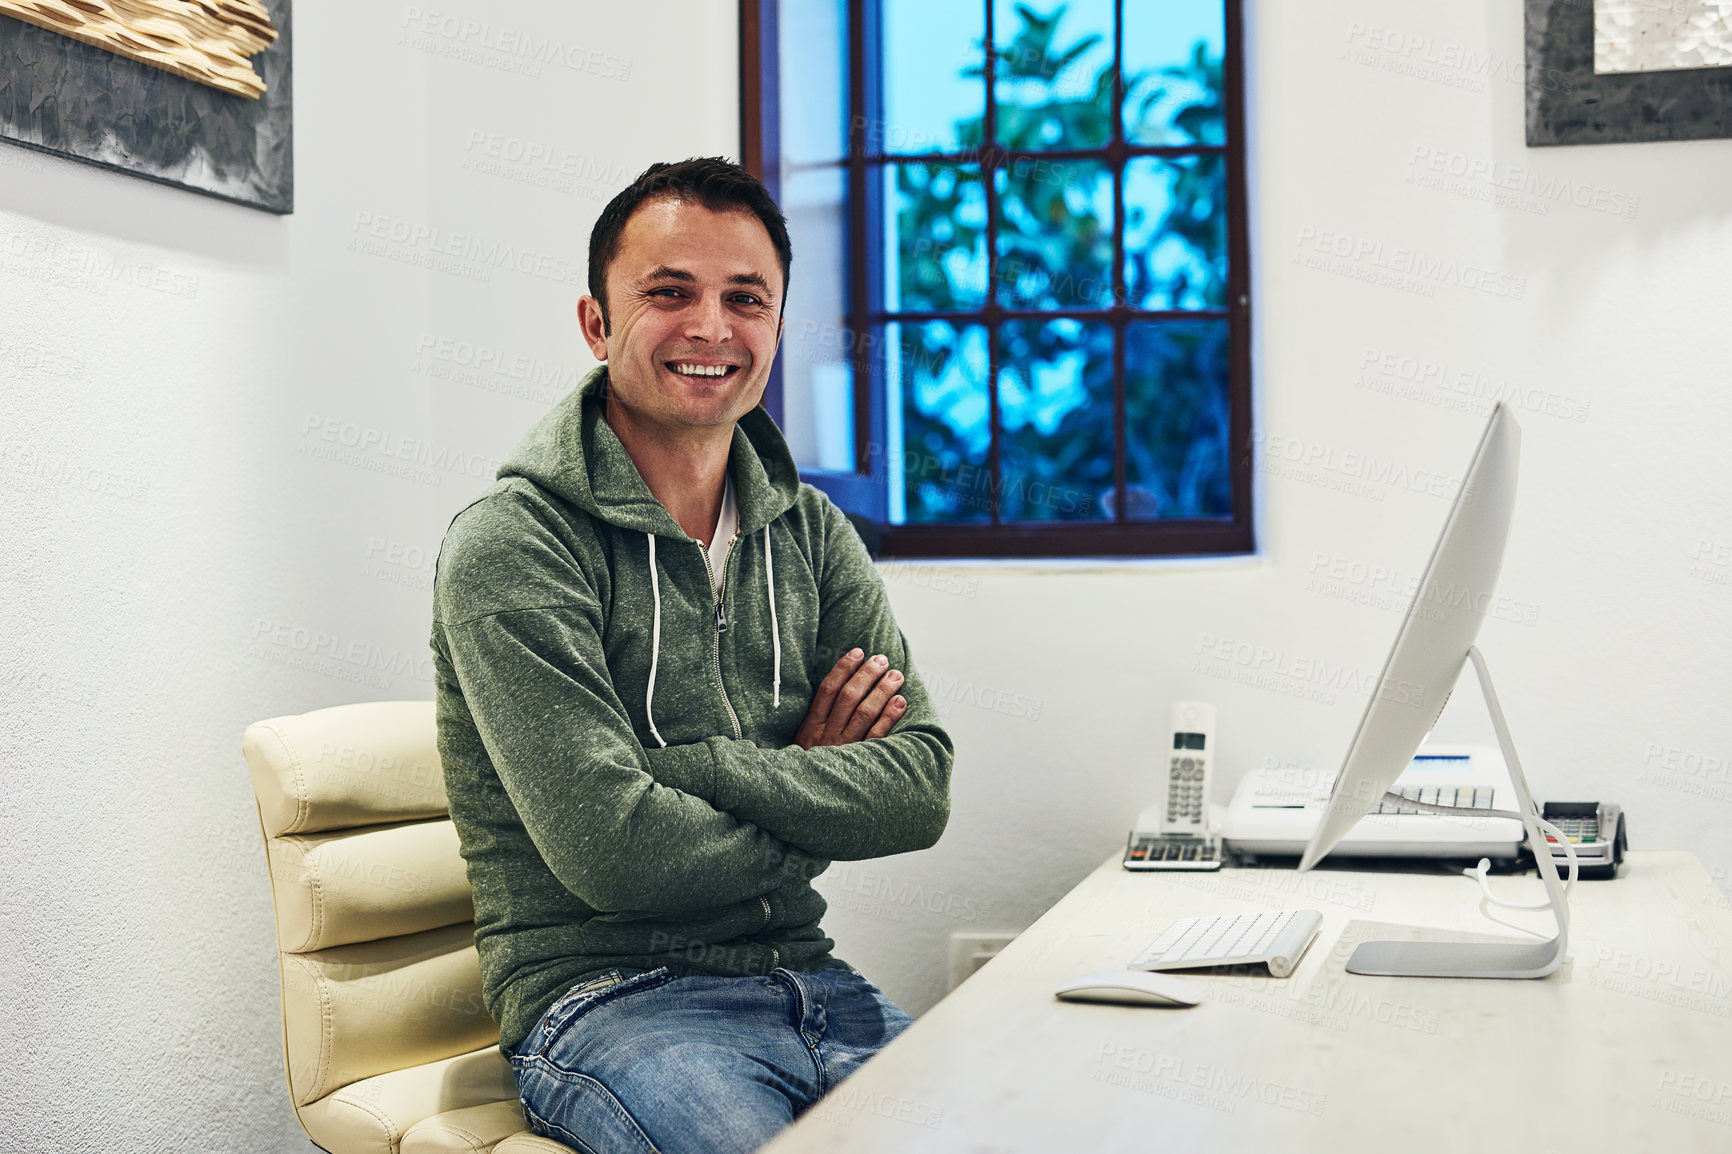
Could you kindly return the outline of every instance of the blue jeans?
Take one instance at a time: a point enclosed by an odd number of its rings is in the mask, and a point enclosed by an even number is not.
[[[663,967],[647,971],[618,971],[578,985],[561,996],[508,1055],[531,1129],[588,1154],[745,1154],[760,1147],[908,1026],[913,1020],[863,977],[845,969],[799,972],[778,968],[760,977],[679,976]]]

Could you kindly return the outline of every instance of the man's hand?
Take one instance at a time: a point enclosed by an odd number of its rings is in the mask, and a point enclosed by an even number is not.
[[[806,715],[793,740],[803,749],[842,745],[866,739],[886,736],[908,708],[906,699],[896,693],[904,678],[900,672],[889,668],[887,659],[880,654],[867,659],[863,651],[857,648],[841,658],[818,686]]]

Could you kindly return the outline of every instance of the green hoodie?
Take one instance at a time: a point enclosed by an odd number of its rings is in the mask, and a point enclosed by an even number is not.
[[[830,864],[930,847],[946,827],[952,753],[862,542],[837,507],[798,477],[785,441],[761,407],[737,423],[729,459],[740,520],[719,600],[713,592],[706,553],[654,498],[602,414],[606,367],[596,370],[526,435],[488,490],[454,517],[437,560],[433,624],[438,742],[450,807],[472,887],[485,1005],[501,1025],[501,1048],[517,1043],[567,988],[617,967],[722,975],[845,968],[818,924],[827,904],[809,883]],[[839,657],[858,645],[905,673],[906,714],[888,737],[807,751],[791,743],[818,683]]]

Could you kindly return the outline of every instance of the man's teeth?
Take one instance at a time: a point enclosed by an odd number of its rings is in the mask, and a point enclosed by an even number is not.
[[[691,364],[675,363],[673,367],[675,371],[683,375],[704,376],[715,377],[724,375],[733,366],[725,365],[719,365],[707,366]]]

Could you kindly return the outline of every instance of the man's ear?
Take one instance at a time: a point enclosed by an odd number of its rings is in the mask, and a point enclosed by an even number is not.
[[[577,313],[584,338],[594,357],[599,361],[606,361],[609,357],[604,308],[595,297],[586,294],[578,300]]]

